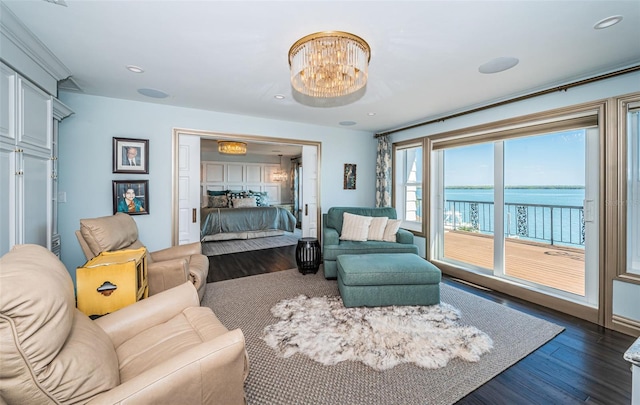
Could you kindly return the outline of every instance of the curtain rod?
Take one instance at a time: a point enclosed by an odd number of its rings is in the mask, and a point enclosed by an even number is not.
[[[555,92],[565,91],[571,88],[598,81],[640,70],[640,65],[636,65],[631,67],[593,77],[562,85],[528,94],[511,99],[498,102],[468,110],[442,117],[386,131],[375,134],[373,138],[376,138],[394,133],[435,123],[481,111],[524,100],[544,95]]]

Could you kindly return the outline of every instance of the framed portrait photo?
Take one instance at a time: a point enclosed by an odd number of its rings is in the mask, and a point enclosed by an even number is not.
[[[130,215],[144,215],[149,214],[149,197],[148,180],[113,180],[113,213],[120,212],[126,213]]]
[[[149,140],[142,139],[120,138],[113,137],[113,173],[134,173],[149,174]]]
[[[344,164],[344,189],[349,190],[356,190],[356,164]]]

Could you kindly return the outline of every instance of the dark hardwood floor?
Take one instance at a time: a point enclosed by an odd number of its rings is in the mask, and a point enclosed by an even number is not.
[[[477,288],[446,277],[444,282],[479,296],[563,326],[565,331],[458,402],[463,405],[478,404],[506,405],[519,404],[577,404],[581,403],[614,405],[631,404],[631,377],[630,364],[623,359],[623,354],[635,340],[633,337],[603,328],[589,322],[500,293]],[[209,282],[295,268],[295,246],[210,257]]]
[[[296,245],[282,247],[214,256],[209,256],[209,272],[207,278],[207,282],[223,281],[224,280],[271,272],[296,268],[296,264],[295,255]]]

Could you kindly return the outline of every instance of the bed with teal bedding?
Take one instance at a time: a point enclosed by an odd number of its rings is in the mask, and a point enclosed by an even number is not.
[[[290,232],[295,231],[296,219],[291,212],[281,207],[265,206],[261,207],[221,208],[201,208],[201,242],[218,240],[243,239],[258,237],[280,235],[285,231]]]

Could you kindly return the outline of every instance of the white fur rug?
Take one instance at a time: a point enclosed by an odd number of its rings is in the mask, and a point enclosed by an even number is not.
[[[403,363],[413,363],[420,367],[431,369],[445,367],[451,359],[458,358],[471,362],[477,362],[483,354],[488,353],[493,347],[492,339],[488,335],[476,328],[459,324],[460,312],[447,303],[431,306],[406,306],[345,308],[339,296],[308,297],[301,295],[295,298],[280,301],[271,309],[271,313],[282,321],[264,328],[262,339],[282,357],[289,357],[296,353],[301,353],[322,364],[333,365],[346,360],[359,361],[377,370],[386,370]]]

